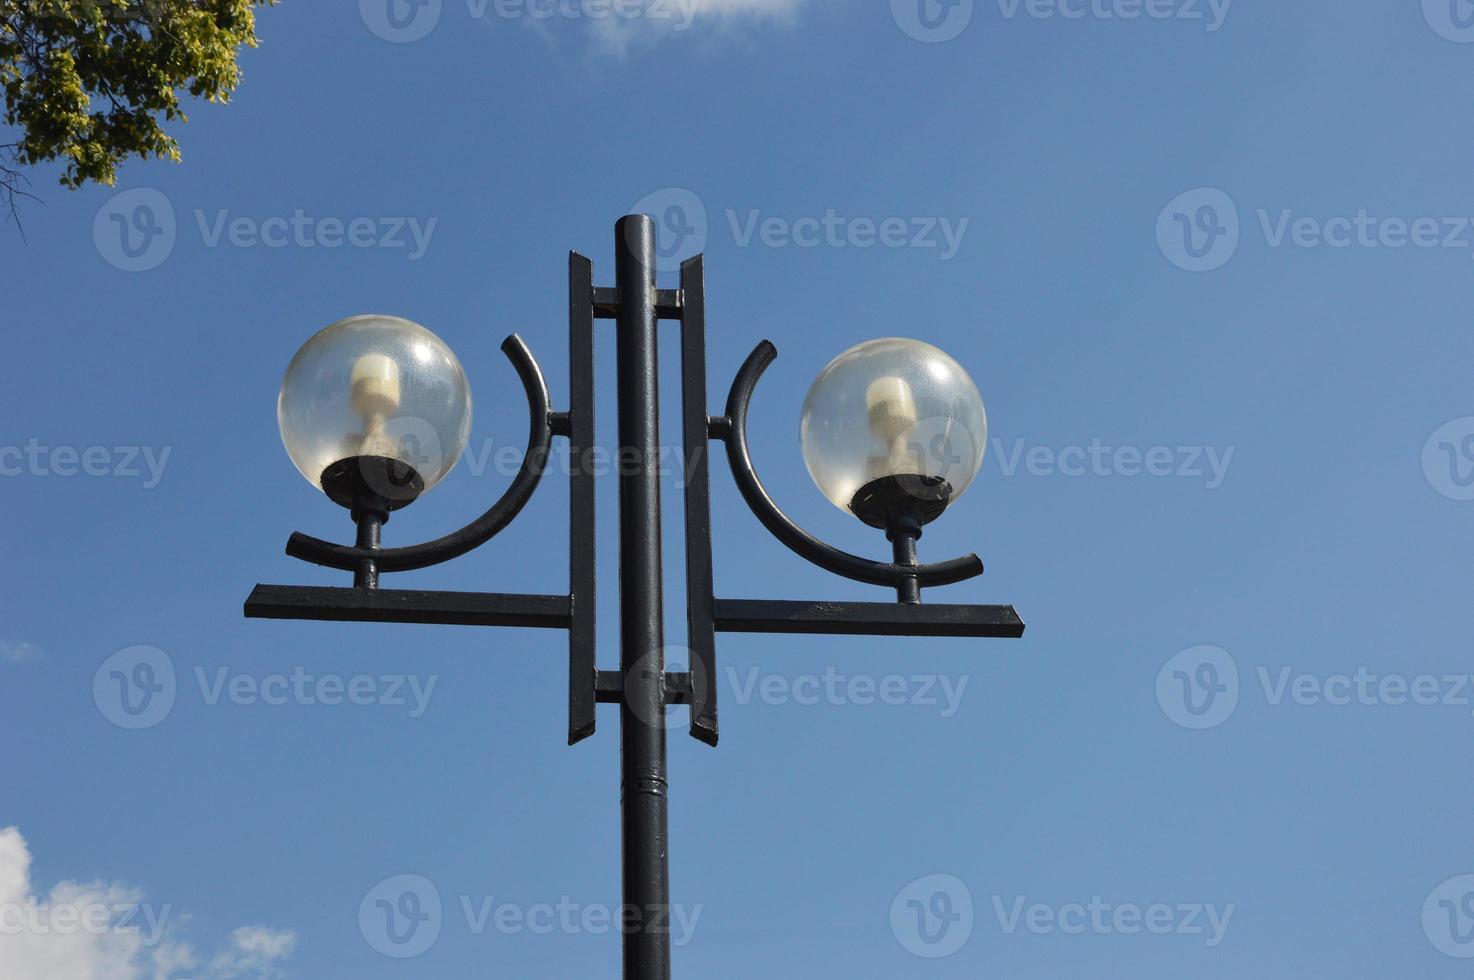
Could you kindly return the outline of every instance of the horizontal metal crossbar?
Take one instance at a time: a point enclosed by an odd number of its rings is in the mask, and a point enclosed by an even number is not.
[[[601,704],[622,704],[624,699],[624,676],[618,671],[598,670],[595,676],[596,701]],[[665,673],[665,698],[667,705],[686,705],[692,703],[693,695],[692,674],[688,671],[675,672],[671,671]]]
[[[656,314],[659,319],[672,320],[681,320],[683,316],[684,298],[681,290],[656,289]],[[612,287],[598,287],[593,290],[594,300],[593,305],[596,319],[617,319],[620,302],[619,289]]]
[[[258,585],[244,604],[247,618],[517,627],[567,630],[572,622],[572,602],[567,596],[556,596]]]
[[[716,599],[715,604],[715,625],[717,630],[725,632],[853,635],[1021,638],[1026,627],[1011,605],[960,605],[809,601],[741,600]]]

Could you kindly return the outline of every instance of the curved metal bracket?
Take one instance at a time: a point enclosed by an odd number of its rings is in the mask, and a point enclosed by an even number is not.
[[[733,383],[727,403],[725,425],[714,419],[709,426],[711,437],[725,442],[730,466],[741,495],[762,524],[787,547],[810,562],[840,576],[870,584],[899,587],[909,578],[921,586],[938,586],[956,583],[981,575],[985,569],[981,559],[975,554],[945,562],[912,566],[878,562],[847,553],[823,542],[798,526],[770,498],[753,466],[747,438],[747,417],[749,405],[756,384],[778,353],[772,342],[763,340],[747,358]]]
[[[522,510],[539,484],[547,463],[552,438],[560,418],[550,410],[550,397],[543,374],[526,344],[515,333],[504,341],[501,348],[513,365],[524,387],[531,417],[531,423],[527,449],[516,477],[503,496],[480,517],[459,530],[435,540],[407,547],[378,550],[363,549],[335,544],[300,533],[293,533],[286,547],[289,556],[328,567],[354,571],[363,561],[373,561],[381,572],[409,571],[435,565],[458,557],[484,544],[505,528]]]

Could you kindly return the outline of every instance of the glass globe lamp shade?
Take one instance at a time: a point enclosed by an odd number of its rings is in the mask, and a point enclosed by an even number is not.
[[[440,482],[456,464],[468,442],[472,418],[471,396],[465,373],[454,353],[438,336],[419,324],[397,317],[370,315],[343,319],[319,331],[301,347],[287,369],[278,400],[278,422],[284,446],[304,478],[344,506],[356,507],[361,496],[372,494],[386,510],[403,506]]]
[[[888,527],[897,493],[904,497],[916,525],[930,521],[968,489],[981,467],[987,440],[987,420],[983,401],[971,377],[953,358],[934,346],[912,339],[884,338],[857,345],[835,358],[814,381],[803,407],[801,427],[802,450],[809,473],[823,494],[836,506],[877,527]]]

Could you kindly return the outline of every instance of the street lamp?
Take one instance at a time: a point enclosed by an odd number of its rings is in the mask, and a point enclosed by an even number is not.
[[[568,410],[553,411],[547,384],[529,349],[515,334],[501,345],[522,382],[531,415],[527,449],[513,482],[480,518],[438,539],[404,547],[382,548],[380,530],[392,511],[414,502],[452,470],[470,435],[471,398],[465,374],[451,350],[425,327],[393,317],[353,317],[330,326],[309,340],[288,368],[277,410],[284,444],[306,479],[353,515],[358,538],[351,548],[295,533],[286,544],[288,556],[354,573],[353,588],[257,585],[245,605],[247,617],[562,629],[569,634],[569,744],[594,734],[598,703],[620,706],[624,907],[634,914],[624,925],[624,976],[630,980],[670,978],[666,714],[669,705],[689,705],[691,735],[713,746],[718,742],[716,632],[1019,638],[1025,627],[1011,606],[921,604],[921,591],[983,574],[976,555],[925,565],[916,558],[920,533],[966,490],[979,470],[986,441],[986,415],[976,387],[961,366],[930,344],[895,338],[872,341],[845,352],[823,371],[806,399],[802,423],[804,460],[829,500],[890,537],[894,560],[883,563],[838,550],[800,528],[772,501],[751,463],[746,420],[755,386],[778,352],[765,340],[748,357],[733,382],[723,415],[707,414],[704,263],[700,255],[683,263],[679,289],[658,288],[654,221],[639,214],[616,225],[616,286],[596,289],[590,260],[570,255],[570,381]],[[379,589],[379,575],[438,565],[483,545],[515,519],[540,484],[554,437],[568,439],[571,459],[569,592],[562,596]],[[794,553],[839,576],[896,590],[897,603],[718,598],[713,591],[709,458],[709,442],[723,443],[737,489],[758,520]],[[668,670],[664,659],[657,330],[660,320],[680,322],[689,670]],[[620,670],[599,670],[595,646],[594,329],[597,320],[615,320],[618,394]]]
[[[857,345],[830,362],[814,383],[804,403],[801,430],[803,453],[811,477],[830,501],[872,527],[884,530],[892,542],[897,564],[916,564],[916,542],[924,526],[934,520],[969,487],[980,468],[986,444],[987,421],[983,402],[972,379],[956,361],[934,346],[916,340],[885,338]],[[902,602],[919,603],[919,589],[908,582],[900,595]]]
[[[469,439],[473,408],[467,378],[456,356],[440,338],[418,323],[391,316],[354,316],[328,326],[308,340],[289,364],[278,400],[278,422],[284,446],[300,473],[335,502],[349,509],[359,527],[359,548],[378,549],[381,528],[391,512],[407,506],[440,482],[459,459]],[[377,585],[373,566],[360,563],[358,586]]]

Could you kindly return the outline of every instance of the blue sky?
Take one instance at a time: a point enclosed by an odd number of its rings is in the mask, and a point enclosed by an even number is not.
[[[804,391],[833,354],[863,339],[900,334],[931,340],[968,367],[988,404],[991,444],[978,484],[921,542],[926,559],[978,550],[989,572],[932,600],[1015,603],[1030,627],[1022,642],[722,636],[722,747],[671,738],[673,899],[685,917],[677,976],[1147,978],[1464,977],[1474,944],[1471,604],[1474,527],[1474,196],[1467,181],[1474,11],[1462,0],[1378,4],[1096,0],[716,2],[602,19],[600,5],[363,1],[266,10],[233,105],[197,108],[179,136],[185,163],[131,162],[116,187],[64,192],[40,169],[20,234],[0,228],[10,329],[0,406],[6,614],[0,626],[0,724],[11,747],[0,811],[0,907],[15,915],[46,899],[140,910],[105,935],[32,926],[0,935],[6,976],[412,978],[613,976],[620,958],[605,916],[618,905],[617,716],[605,708],[596,738],[565,747],[565,651],[560,634],[244,621],[240,603],[256,582],[345,584],[281,553],[294,529],[345,540],[348,520],[298,476],[279,444],[273,402],[287,360],[321,326],[355,312],[397,313],[431,327],[459,353],[476,395],[472,457],[385,530],[391,545],[435,536],[476,514],[507,485],[494,456],[526,431],[520,391],[497,345],[519,331],[566,403],[565,253],[582,250],[612,284],[612,222],[638,204],[666,218],[671,252],[707,252],[713,411],[749,349],[770,337],[780,350],[752,409],[753,449],[768,486],[797,520],[840,547],[882,556],[885,543],[826,502],[806,477],[796,435]],[[481,552],[388,585],[555,593],[566,589],[566,481],[552,476],[517,523]],[[758,529],[721,464],[714,471],[717,594],[734,597],[884,598],[808,566]],[[432,891],[442,910],[420,956],[400,959],[373,924],[377,899]],[[144,662],[174,672],[174,701],[158,718],[120,715],[108,678]],[[600,495],[602,665],[617,663],[613,483]],[[677,484],[668,493],[668,639],[683,638]],[[663,349],[666,434],[677,442],[675,329]],[[612,424],[612,335],[599,340],[602,419]],[[325,704],[314,692],[359,678],[362,703]]]

